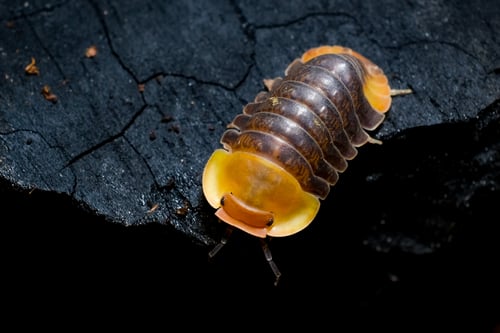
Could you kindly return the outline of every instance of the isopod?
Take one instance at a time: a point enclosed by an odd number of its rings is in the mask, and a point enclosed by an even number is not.
[[[216,209],[215,215],[231,229],[235,227],[264,240],[269,237],[282,237],[292,235],[306,228],[314,219],[320,209],[320,201],[326,198],[332,186],[336,184],[340,173],[345,171],[349,162],[358,154],[357,148],[367,143],[381,143],[366,132],[377,128],[383,121],[392,101],[392,96],[411,92],[407,90],[391,90],[386,76],[381,68],[359,53],[349,48],[337,45],[331,46],[326,45],[310,49],[286,68],[284,77],[263,80],[267,90],[257,94],[254,101],[246,105],[227,127],[220,141],[223,148],[216,149],[206,163],[203,173],[202,182],[204,195],[209,204]],[[267,243],[263,241],[263,251],[278,281],[281,275],[273,260]],[[229,231],[209,254],[212,258],[227,241]]]

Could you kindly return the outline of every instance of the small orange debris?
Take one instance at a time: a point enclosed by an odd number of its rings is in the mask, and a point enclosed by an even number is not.
[[[91,46],[87,48],[85,52],[85,56],[88,58],[92,58],[96,56],[98,51],[97,48],[97,46],[93,45],[91,45]]]
[[[42,94],[45,98],[47,100],[52,102],[53,103],[57,102],[57,97],[56,95],[52,93],[51,89],[48,85],[44,85],[42,89]]]
[[[151,214],[156,211],[159,207],[159,205],[160,204],[156,203],[147,211],[147,214]]]
[[[36,65],[36,61],[34,57],[31,58],[31,63],[26,66],[25,69],[26,74],[33,75],[39,75],[39,69]]]
[[[139,92],[144,92],[145,86],[145,84],[138,84],[138,88]]]

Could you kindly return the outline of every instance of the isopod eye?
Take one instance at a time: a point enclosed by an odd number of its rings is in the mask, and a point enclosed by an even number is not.
[[[222,196],[221,200],[220,201],[220,205],[223,206],[224,206],[225,196]]]
[[[273,217],[269,218],[268,223],[267,221],[266,226],[270,226],[274,223],[274,219],[272,218]]]

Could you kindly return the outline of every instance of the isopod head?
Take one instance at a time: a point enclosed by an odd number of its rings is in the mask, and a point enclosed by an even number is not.
[[[298,232],[308,226],[317,214],[320,204],[318,197],[303,190],[297,180],[288,172],[276,164],[259,155],[240,151],[229,152],[223,149],[217,149],[212,155],[206,164],[203,175],[203,189],[205,197],[211,206],[217,209],[216,215],[219,219],[252,235],[263,238],[267,236],[287,236]]]

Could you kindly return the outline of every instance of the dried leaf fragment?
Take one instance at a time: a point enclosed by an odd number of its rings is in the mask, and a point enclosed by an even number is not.
[[[93,45],[92,45],[88,47],[85,52],[85,56],[88,58],[92,58],[96,56],[98,51],[97,48],[97,46]]]
[[[42,94],[45,98],[47,100],[53,103],[56,103],[57,101],[57,97],[56,95],[52,93],[50,86],[46,85],[44,85],[42,89]]]
[[[38,75],[40,74],[39,69],[36,65],[36,61],[34,57],[32,57],[31,60],[30,64],[28,64],[25,68],[25,73],[31,75]]]
[[[186,201],[185,200],[182,207],[179,207],[177,208],[175,213],[179,216],[186,216],[188,214],[189,208],[189,203]]]
[[[186,207],[181,207],[176,209],[176,214],[180,216],[184,216],[187,215],[188,211],[188,208]]]

